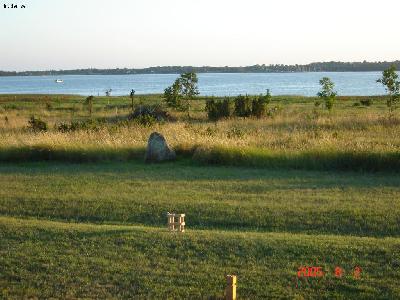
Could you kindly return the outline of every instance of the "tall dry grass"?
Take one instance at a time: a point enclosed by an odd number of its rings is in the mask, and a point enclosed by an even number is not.
[[[237,150],[248,153],[264,153],[259,157],[290,157],[290,160],[298,160],[312,154],[330,153],[327,157],[331,157],[335,153],[351,153],[355,157],[360,154],[365,156],[367,160],[376,159],[377,155],[390,155],[400,152],[400,116],[390,118],[380,106],[366,109],[355,108],[343,102],[333,113],[316,110],[311,103],[299,104],[286,104],[281,111],[273,116],[262,119],[228,119],[216,123],[207,121],[199,104],[197,110],[192,112],[192,120],[187,120],[185,115],[176,114],[178,121],[146,127],[133,123],[119,126],[113,123],[100,126],[97,130],[83,130],[65,133],[59,132],[54,128],[58,122],[86,118],[84,110],[67,113],[61,110],[49,111],[40,107],[33,111],[15,110],[0,111],[0,159],[5,160],[32,159],[32,157],[55,159],[70,159],[76,156],[78,161],[107,159],[118,159],[123,160],[136,157],[143,152],[150,134],[154,131],[162,133],[166,138],[169,144],[183,154],[192,154],[198,149],[197,157],[204,155],[203,161],[216,161],[216,157],[222,158],[224,154],[232,160],[244,161],[237,156]],[[49,123],[50,131],[42,133],[34,133],[26,129],[28,116],[34,112]],[[115,117],[114,110],[96,109],[96,117]],[[130,110],[119,110],[119,116],[127,114]],[[215,153],[215,157],[210,159],[210,153]],[[209,151],[213,149],[219,149],[219,151]],[[7,114],[8,121],[4,120]]]

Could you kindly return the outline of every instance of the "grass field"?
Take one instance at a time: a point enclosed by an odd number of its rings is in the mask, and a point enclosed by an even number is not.
[[[304,169],[334,170],[395,171],[400,168],[399,139],[400,119],[398,111],[390,117],[387,110],[384,97],[343,97],[339,98],[333,112],[329,113],[320,108],[314,108],[314,98],[294,97],[274,97],[270,105],[271,115],[262,119],[229,119],[215,123],[206,120],[203,99],[192,101],[191,120],[183,113],[170,112],[177,120],[145,127],[134,122],[120,122],[130,113],[130,99],[126,97],[98,97],[95,101],[93,119],[110,120],[97,126],[92,130],[80,130],[66,133],[58,131],[55,127],[62,122],[88,120],[88,112],[83,103],[84,97],[61,95],[57,96],[45,95],[0,95],[0,161],[58,160],[76,162],[114,160],[131,160],[143,156],[148,136],[152,131],[157,131],[165,135],[169,143],[183,155],[189,156],[199,162],[233,165]],[[32,134],[27,128],[27,121],[32,114],[48,122],[49,132]],[[161,95],[144,95],[136,98],[135,103],[161,103]],[[360,106],[360,101],[367,99],[373,101],[371,106]]]
[[[202,99],[194,103],[190,119],[184,114],[171,112],[178,120],[144,127],[134,123],[119,125],[111,120],[95,129],[61,133],[53,126],[62,121],[88,119],[80,96],[22,95],[0,95],[0,298],[94,298],[223,299],[226,274],[237,274],[239,299],[283,298],[288,299],[399,299],[400,295],[400,182],[399,176],[400,122],[398,112],[389,118],[383,97],[374,97],[372,106],[353,105],[364,98],[346,97],[340,98],[332,114],[314,107],[312,98],[290,97],[274,97],[270,107],[277,107],[276,112],[265,119],[230,119],[215,123],[206,121]],[[153,131],[161,132],[178,152],[178,161],[160,164],[143,164],[142,157],[148,136]],[[96,101],[94,118],[122,118],[128,114],[130,99],[122,97],[101,97]],[[180,234],[169,233],[166,228],[167,211],[186,214],[187,232]],[[33,133],[25,128],[31,113],[49,122],[49,132]],[[297,271],[302,266],[321,266],[326,274],[320,278],[297,278]],[[136,101],[160,102],[159,95],[137,97]],[[343,277],[336,278],[333,271],[337,265],[345,270]],[[354,266],[362,267],[361,279],[353,279]]]

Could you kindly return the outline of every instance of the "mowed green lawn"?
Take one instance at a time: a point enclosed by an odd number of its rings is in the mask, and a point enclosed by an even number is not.
[[[238,292],[241,299],[268,298],[321,298],[400,299],[400,177],[393,173],[368,173],[298,171],[202,166],[183,160],[173,163],[146,165],[139,162],[87,164],[48,163],[4,164],[0,166],[0,293],[5,298],[35,297],[88,298],[132,297],[160,299],[190,299],[223,297],[226,274],[238,274]],[[169,233],[165,227],[167,211],[186,213],[187,232],[180,234]],[[326,273],[324,277],[315,279],[297,279],[297,269],[302,266],[322,266]],[[333,271],[337,265],[346,270],[343,278],[336,278]],[[355,265],[362,268],[361,278],[357,280],[351,275]]]

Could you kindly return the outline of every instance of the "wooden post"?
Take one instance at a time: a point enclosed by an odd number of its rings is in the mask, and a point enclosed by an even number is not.
[[[174,220],[174,214],[167,213],[169,214],[167,214],[168,222],[168,227],[169,231],[175,231]]]
[[[226,295],[226,300],[236,300],[237,298],[236,292],[237,276],[235,275],[227,275],[226,280],[227,278]]]
[[[185,222],[184,217],[185,219],[185,214],[179,214],[169,213],[167,214],[168,222],[168,227],[169,231],[174,231],[185,232]]]
[[[184,217],[185,219],[185,214],[180,214],[179,217],[179,230],[180,232],[184,232],[185,230],[185,224]]]

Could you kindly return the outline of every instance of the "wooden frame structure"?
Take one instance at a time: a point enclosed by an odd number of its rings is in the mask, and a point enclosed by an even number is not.
[[[168,223],[168,227],[169,231],[173,231],[184,232],[185,230],[185,214],[179,214],[171,213],[167,213]]]

